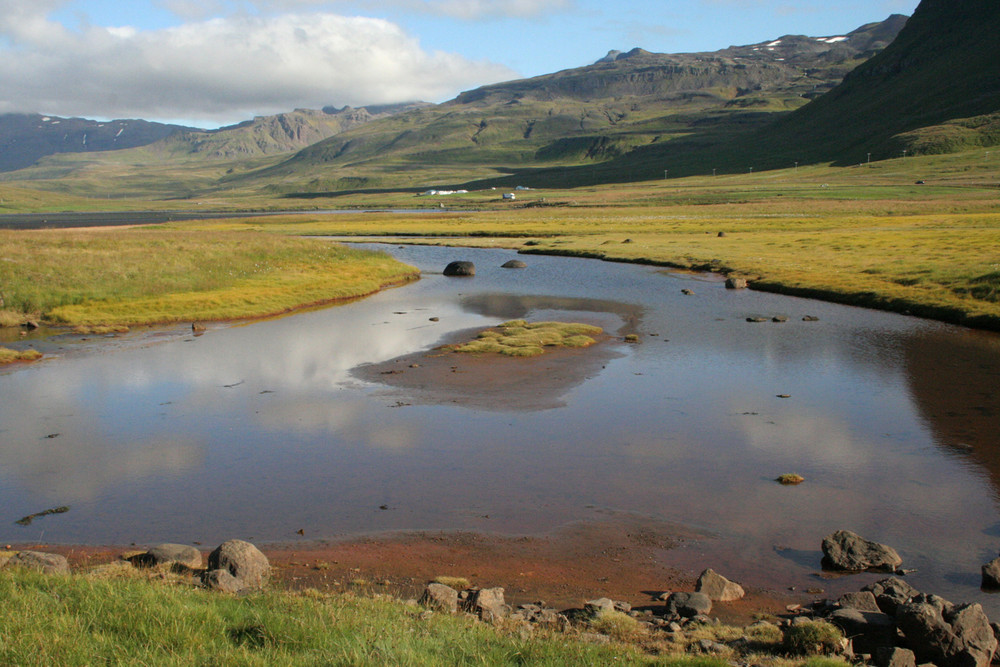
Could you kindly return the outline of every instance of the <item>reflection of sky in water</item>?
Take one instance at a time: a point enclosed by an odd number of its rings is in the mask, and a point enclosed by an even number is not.
[[[154,345],[140,339],[0,375],[0,540],[83,542],[215,541],[236,536],[264,541],[293,539],[300,528],[311,538],[389,529],[455,528],[519,532],[545,530],[590,515],[592,505],[701,526],[741,545],[746,562],[765,568],[800,568],[774,554],[774,546],[816,552],[823,534],[845,527],[896,546],[918,571],[913,582],[961,599],[978,599],[978,567],[996,552],[997,506],[990,478],[998,479],[995,401],[961,417],[962,451],[940,447],[954,428],[934,413],[942,395],[962,397],[963,386],[993,386],[1000,364],[996,339],[909,318],[746,291],[726,291],[717,283],[636,266],[528,256],[529,269],[499,270],[511,252],[407,248],[393,251],[428,272],[420,282],[360,302],[245,326],[218,327],[197,338],[179,332]],[[510,412],[441,405],[395,406],[397,396],[353,378],[350,369],[432,347],[449,333],[523,315],[551,317],[564,310],[606,313],[641,332],[642,344],[627,347],[596,376],[568,389],[558,409]],[[437,273],[449,260],[470,257],[478,266],[474,279],[448,279]],[[70,513],[41,519],[27,529],[12,524],[22,515],[69,503]],[[957,371],[922,364],[928,356],[948,358],[958,346],[967,362]],[[780,487],[772,479],[782,472],[800,472],[808,481],[797,488]],[[748,324],[746,316],[788,314],[788,323]],[[806,313],[820,316],[820,322],[801,322]]]

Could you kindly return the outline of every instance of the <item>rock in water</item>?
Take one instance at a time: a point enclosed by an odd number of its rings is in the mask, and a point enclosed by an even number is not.
[[[475,276],[475,267],[473,262],[467,261],[453,261],[446,266],[443,272],[445,276]]]
[[[982,588],[994,590],[1000,589],[1000,558],[997,558],[982,566]]]
[[[729,277],[725,282],[725,287],[728,289],[744,289],[748,287],[748,283],[746,279],[734,277]]]
[[[890,572],[895,572],[903,562],[896,551],[890,547],[865,539],[850,531],[840,530],[823,539],[822,548],[824,554],[823,566],[828,569],[846,571],[864,571],[868,570]]]
[[[500,268],[509,268],[507,269],[516,268],[526,268],[527,264],[520,260],[513,259],[504,263]]]
[[[725,602],[737,600],[743,598],[745,594],[744,589],[738,584],[729,580],[710,569],[706,569],[700,576],[696,584],[695,591],[706,594],[711,600],[716,601]]]

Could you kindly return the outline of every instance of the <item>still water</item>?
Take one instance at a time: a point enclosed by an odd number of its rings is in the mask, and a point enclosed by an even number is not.
[[[736,555],[726,574],[786,573],[791,577],[818,570],[822,536],[844,527],[899,549],[913,585],[961,601],[981,601],[993,617],[1000,613],[1000,598],[979,591],[979,567],[1000,551],[1000,337],[909,317],[748,291],[728,291],[713,277],[670,273],[651,267],[528,255],[526,269],[501,269],[513,251],[386,246],[394,255],[424,271],[421,281],[353,303],[245,325],[217,325],[197,338],[185,327],[133,333],[97,344],[68,335],[46,342],[53,354],[35,365],[0,372],[0,541],[118,544],[170,541],[211,545],[231,537],[267,542],[325,538],[389,530],[449,529],[535,534],[608,511],[694,526]],[[453,402],[363,379],[356,369],[431,348],[456,332],[521,317],[596,322],[613,334],[639,333],[639,345],[613,340],[585,352],[602,360],[581,376],[524,391],[529,400]],[[475,278],[446,278],[440,270],[454,258],[475,261]],[[71,511],[16,526],[20,517],[65,504]],[[784,472],[797,472],[808,480],[795,488],[772,481]],[[746,317],[786,315],[786,323],[747,323]]]

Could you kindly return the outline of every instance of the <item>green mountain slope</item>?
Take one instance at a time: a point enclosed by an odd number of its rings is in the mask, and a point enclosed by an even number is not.
[[[890,42],[907,20],[904,16],[893,16],[883,22],[866,25],[846,35],[827,37],[786,36],[775,40],[708,53],[682,54],[653,54],[637,48],[627,53],[613,52],[592,65],[533,78],[487,86],[461,94],[450,102],[376,121],[310,146],[275,167],[232,179],[245,184],[257,182],[279,192],[341,190],[356,188],[421,187],[460,177],[482,178],[527,167],[570,167],[613,160],[644,146],[662,144],[694,133],[726,138],[736,131],[765,124],[777,113],[787,113],[837,84],[845,74]]]

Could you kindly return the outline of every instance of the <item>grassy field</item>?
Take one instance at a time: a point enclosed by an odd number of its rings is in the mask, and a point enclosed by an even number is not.
[[[364,252],[325,242],[269,234],[205,232],[196,234],[148,228],[124,230],[52,231],[0,231],[0,322],[13,326],[30,317],[68,325],[128,325],[163,322],[246,318],[279,313],[298,307],[365,296],[391,284],[412,280],[417,271],[380,253]]]
[[[567,190],[524,190],[512,204],[499,204],[499,192],[490,190],[435,198],[448,207],[435,213],[365,213],[330,216],[304,213],[266,218],[171,224],[174,228],[192,230],[220,229],[270,231],[284,234],[406,237],[423,236],[422,242],[519,248],[527,252],[560,254],[718,271],[750,278],[752,287],[913,314],[983,328],[1000,329],[1000,156],[977,151],[965,154],[901,159],[855,168],[805,167],[761,174],[653,181]],[[399,194],[381,196],[390,206],[429,199]],[[374,203],[360,194],[339,203]]]
[[[121,562],[70,576],[52,576],[12,569],[0,570],[0,663],[12,665],[56,665],[113,664],[148,665],[526,665],[659,665],[683,667],[724,667],[726,659],[685,654],[686,645],[655,639],[632,618],[619,613],[563,634],[509,622],[494,627],[467,617],[428,612],[389,597],[272,590],[241,597],[200,590],[162,571],[141,572]],[[812,667],[835,667],[848,663],[826,658],[783,659],[782,633],[772,626],[771,631],[753,634],[755,652],[747,656],[758,664],[780,667],[802,664]],[[742,629],[707,625],[702,637],[727,642],[746,634]],[[581,641],[579,633],[590,631],[611,637],[607,644]]]

